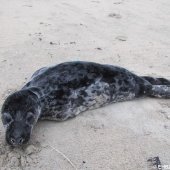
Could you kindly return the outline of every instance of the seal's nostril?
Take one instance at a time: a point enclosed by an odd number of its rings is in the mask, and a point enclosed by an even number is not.
[[[23,142],[23,138],[20,138],[19,140],[19,144],[22,144]]]
[[[12,144],[15,144],[15,140],[16,139],[12,138],[10,139]]]

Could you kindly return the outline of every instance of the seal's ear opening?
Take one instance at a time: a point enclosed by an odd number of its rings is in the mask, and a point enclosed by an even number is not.
[[[11,115],[8,113],[6,112],[2,114],[2,122],[4,126],[6,126],[10,124],[13,120]]]

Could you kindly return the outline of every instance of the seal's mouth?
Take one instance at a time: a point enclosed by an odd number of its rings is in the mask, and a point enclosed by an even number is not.
[[[7,144],[10,148],[14,149],[14,148],[18,149],[16,148],[21,149],[22,149],[28,146],[29,144],[30,143],[18,144],[14,144],[8,143],[6,140],[6,146]]]
[[[9,137],[7,138],[6,136],[6,140],[7,144],[8,144],[13,147],[19,147],[27,144],[29,140],[29,138],[27,138],[27,140],[23,138],[17,138]]]

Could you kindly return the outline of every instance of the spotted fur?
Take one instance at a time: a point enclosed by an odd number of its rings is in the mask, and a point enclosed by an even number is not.
[[[19,91],[13,94],[7,98],[2,109],[2,116],[3,120],[7,119],[10,115],[12,117],[12,121],[17,122],[23,122],[24,117],[27,117],[28,114],[26,110],[29,110],[28,107],[35,108],[32,114],[34,122],[39,119],[46,119],[62,121],[77,116],[78,114],[87,110],[98,108],[106,105],[112,103],[130,100],[144,96],[148,96],[166,98],[170,98],[170,84],[169,80],[159,78],[159,79],[148,77],[140,77],[134,74],[123,68],[110,65],[104,65],[96,63],[88,62],[65,62],[52,67],[45,67],[35,72],[28,83]],[[22,102],[16,104],[14,98],[19,98]],[[28,96],[23,97],[27,91]],[[8,104],[13,103],[12,107]],[[3,116],[7,114],[9,116]],[[30,102],[33,100],[35,102]],[[24,102],[22,105],[23,100]]]

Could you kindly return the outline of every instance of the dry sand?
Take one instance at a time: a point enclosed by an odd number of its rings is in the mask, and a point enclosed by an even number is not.
[[[140,75],[162,76],[170,79],[170,0],[70,0],[1,0],[0,11],[0,102],[1,107],[6,96],[10,93],[20,88],[24,84],[34,71],[43,66],[53,65],[61,62],[73,60],[85,60],[122,66]],[[70,170],[74,169],[69,162],[53,149],[49,146],[51,145],[66,155],[74,164],[78,170],[145,170],[149,169],[147,161],[148,158],[158,156],[163,164],[170,165],[170,101],[166,100],[150,99],[150,98],[115,104],[99,109],[86,112],[78,116],[74,119],[61,123],[49,121],[42,121],[38,123],[33,132],[32,138],[28,147],[21,149],[13,149],[5,144],[3,126],[0,122],[0,170],[9,170],[13,169],[18,170]]]

